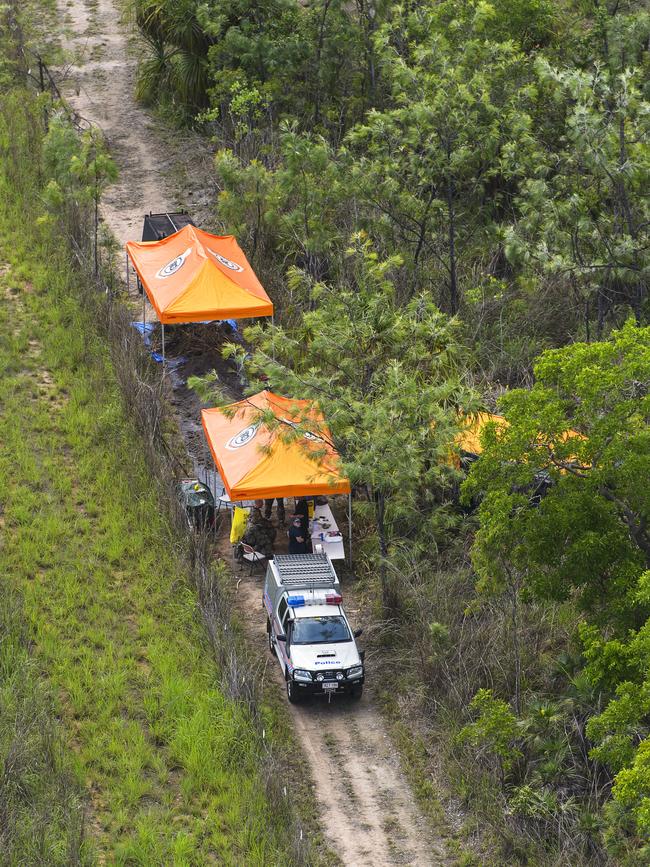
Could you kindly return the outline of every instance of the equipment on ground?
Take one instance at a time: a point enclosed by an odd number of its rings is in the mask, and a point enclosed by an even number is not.
[[[214,527],[216,516],[214,498],[208,487],[197,479],[182,479],[179,483],[179,497],[186,514],[189,528],[199,532],[208,530]]]

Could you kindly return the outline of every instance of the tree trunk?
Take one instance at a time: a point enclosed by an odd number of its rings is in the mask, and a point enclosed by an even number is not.
[[[455,225],[454,190],[453,179],[449,174],[447,181],[448,227],[449,251],[449,293],[450,313],[454,316],[458,311],[458,299],[457,276]]]
[[[319,27],[319,33],[316,54],[316,61],[315,65],[316,91],[314,102],[314,118],[313,123],[316,127],[320,122],[321,100],[321,71],[322,53],[324,45],[326,18],[331,4],[331,0],[326,0],[323,7],[323,11]]]
[[[512,626],[513,634],[512,639],[514,663],[514,673],[515,677],[514,690],[514,702],[516,715],[521,717],[521,655],[519,641],[519,624],[518,611],[519,593],[518,582],[514,581],[511,586],[512,616]]]
[[[379,569],[383,603],[386,610],[392,610],[394,601],[388,585],[387,563],[388,555],[385,520],[385,494],[381,491],[375,491],[375,507],[377,528],[380,550],[380,560]]]
[[[606,302],[603,284],[598,286],[597,295],[597,315],[596,336],[597,340],[601,340],[603,335],[606,312]]]
[[[374,102],[374,98],[376,87],[376,75],[374,51],[373,37],[372,35],[375,29],[375,21],[376,11],[372,2],[370,4],[363,0],[357,0],[357,8],[359,13],[360,23],[364,30],[367,67],[368,97],[371,104]]]
[[[625,183],[621,178],[622,171],[628,159],[625,135],[625,120],[622,114],[619,118],[619,168],[621,172],[617,180],[617,187],[625,222],[627,226],[628,233],[636,245],[638,236],[637,226],[632,211],[632,206]],[[631,305],[633,309],[637,325],[642,325],[642,308],[647,292],[647,285],[642,275],[643,271],[639,260],[638,249],[635,248],[633,259],[636,271],[639,275],[636,280],[631,300]]]

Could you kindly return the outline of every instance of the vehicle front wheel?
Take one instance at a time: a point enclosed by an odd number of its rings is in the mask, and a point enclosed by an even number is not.
[[[273,642],[272,633],[269,626],[268,628],[267,626],[268,643],[269,651],[273,654],[275,654],[275,647]]]
[[[363,694],[363,685],[359,685],[361,686],[356,687],[351,690],[351,697],[355,700],[360,700]]]
[[[286,682],[286,688],[288,701],[292,704],[298,704],[300,701],[300,696],[297,690],[293,681],[289,678]]]

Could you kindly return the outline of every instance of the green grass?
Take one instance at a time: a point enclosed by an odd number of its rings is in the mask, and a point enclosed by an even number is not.
[[[96,855],[118,864],[287,864],[284,829],[276,827],[258,772],[259,746],[246,712],[219,692],[215,667],[197,615],[196,603],[138,449],[138,440],[125,419],[104,348],[71,295],[66,263],[51,243],[27,244],[0,220],[0,258],[12,265],[0,278],[0,497],[3,527],[0,568],[9,592],[23,597],[21,618],[26,622],[33,666],[54,698],[69,750],[68,763],[85,792],[86,831]],[[47,784],[35,777],[35,788]]]
[[[0,863],[8,865],[46,864],[55,867],[73,864],[87,864],[91,861],[89,847],[83,842],[83,789],[75,776],[62,736],[61,728],[54,717],[52,695],[41,681],[37,668],[31,655],[20,594],[6,582],[2,580],[0,598],[0,805]]]

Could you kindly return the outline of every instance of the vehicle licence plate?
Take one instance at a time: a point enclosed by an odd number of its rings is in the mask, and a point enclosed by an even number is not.
[[[336,682],[323,682],[322,686],[324,690],[334,690],[338,688],[338,683]]]

